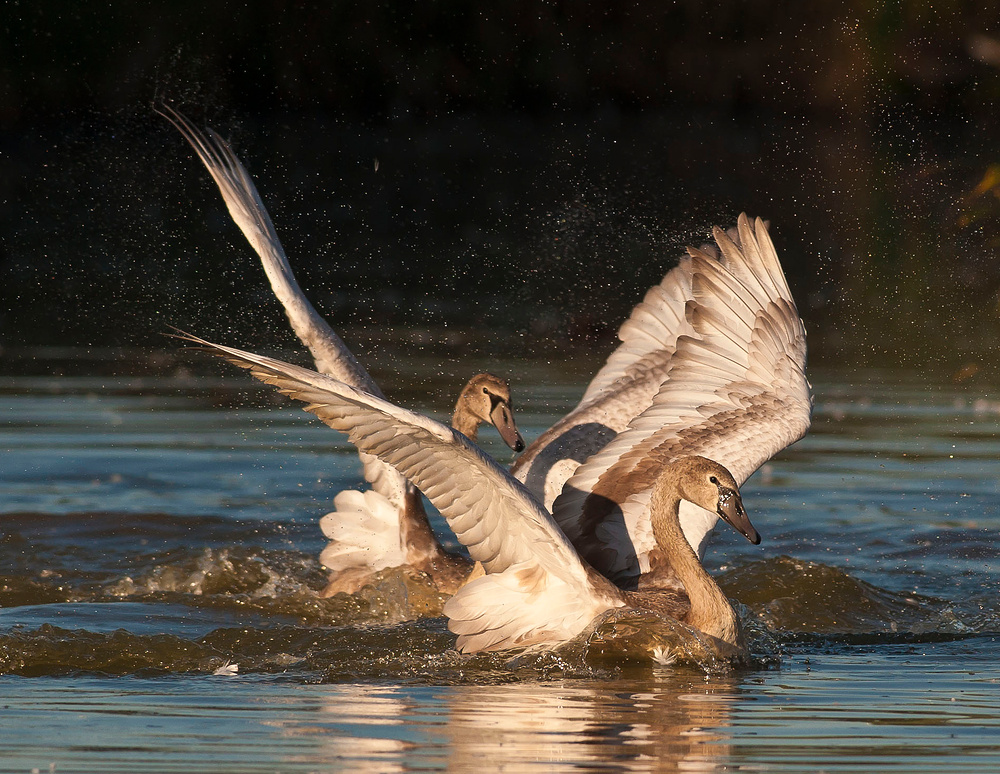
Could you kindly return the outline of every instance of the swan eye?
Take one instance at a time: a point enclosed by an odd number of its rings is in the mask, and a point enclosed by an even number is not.
[[[482,390],[483,393],[488,395],[489,393],[488,389],[485,387],[483,387]]]
[[[719,482],[716,476],[712,475],[709,480],[710,480],[710,482],[716,485],[719,485]]]

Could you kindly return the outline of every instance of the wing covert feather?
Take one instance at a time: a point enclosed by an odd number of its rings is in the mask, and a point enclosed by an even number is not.
[[[579,404],[568,414],[541,435],[514,463],[512,474],[526,485],[548,509],[578,465],[597,452],[618,433],[625,429],[629,421],[649,405],[666,375],[669,362],[679,336],[694,333],[685,317],[685,305],[691,298],[689,259],[685,257],[660,283],[649,290],[619,330],[620,344],[592,380]]]
[[[579,405],[583,406],[610,389],[621,378],[642,367],[642,361],[651,354],[673,348],[678,337],[690,331],[686,323],[684,311],[685,303],[691,298],[688,258],[683,257],[677,266],[670,270],[659,284],[650,288],[643,299],[620,327],[618,334],[621,343],[590,382]]]
[[[293,329],[310,350],[320,371],[372,394],[382,396],[376,383],[304,295],[294,276],[282,245],[267,211],[249,173],[225,140],[211,130],[203,133],[182,115],[168,106],[160,113],[176,127],[192,147],[214,180],[234,221],[260,258],[273,290],[285,309]]]
[[[585,629],[600,612],[625,604],[619,593],[585,566],[549,514],[520,483],[463,435],[449,427],[320,374],[279,361],[185,335],[184,338],[249,370],[255,377],[278,388],[283,393],[306,404],[305,408],[331,427],[347,434],[360,451],[377,456],[407,476],[440,511],[474,560],[480,561],[488,573],[462,587],[445,606],[451,628],[458,636],[457,647],[466,652],[515,648],[551,647],[570,640]]]

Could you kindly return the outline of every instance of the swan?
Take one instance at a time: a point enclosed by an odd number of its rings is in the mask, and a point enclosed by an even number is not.
[[[574,542],[581,538],[576,511],[567,506],[566,484],[585,496],[594,484],[593,474],[604,474],[606,467],[581,465],[602,450],[638,415],[650,406],[666,379],[685,374],[674,365],[679,340],[699,336],[692,317],[710,315],[732,318],[720,352],[730,350],[734,357],[726,378],[734,383],[748,381],[783,405],[783,411],[758,412],[753,439],[737,467],[739,484],[776,452],[802,437],[809,427],[812,402],[805,373],[806,335],[765,221],[751,221],[744,212],[733,229],[713,228],[715,244],[687,249],[687,254],[649,291],[618,330],[619,345],[591,381],[578,405],[537,439],[516,460],[511,472],[540,498]],[[686,501],[681,504],[681,528],[699,557],[703,557],[710,533],[717,522],[716,514]],[[649,551],[652,547],[648,520],[637,517],[644,500],[635,492],[620,491],[620,496],[638,496],[629,511],[629,531],[634,531],[636,519],[643,532],[638,559],[642,572],[649,572]],[[764,352],[754,343],[761,327],[778,324],[786,332],[778,352]],[[690,408],[712,401],[720,385],[688,380]],[[616,459],[618,445],[604,456],[606,462]],[[641,477],[632,476],[629,483],[642,485]],[[769,364],[782,365],[769,372]],[[715,271],[720,263],[725,271]]]
[[[660,309],[683,315],[666,335],[672,346],[661,380],[652,390],[649,378],[638,389],[651,401],[636,418],[568,475],[552,505],[553,518],[591,566],[622,587],[677,587],[677,579],[655,541],[650,520],[650,500],[659,465],[683,454],[699,453],[726,466],[740,486],[767,460],[805,435],[809,427],[812,404],[811,389],[805,373],[807,336],[764,221],[740,214],[735,230],[712,229],[717,247],[689,248],[687,258],[663,280],[661,287],[673,285]],[[703,556],[707,537],[719,519],[716,513],[685,500],[679,509],[683,532],[699,557]],[[641,383],[645,364],[664,358],[668,349],[653,344],[631,367],[639,376],[626,375],[618,383]],[[595,379],[598,390],[589,402],[586,394],[579,410],[586,414],[616,392],[615,382],[605,388]],[[627,339],[613,356],[628,357]],[[682,314],[675,300],[685,298]]]
[[[728,599],[704,568],[680,528],[679,506],[683,500],[714,511],[756,545],[761,539],[748,519],[735,478],[723,465],[699,455],[683,455],[661,466],[652,489],[650,517],[654,539],[685,586],[686,594],[664,589],[622,590],[594,569],[578,554],[547,510],[530,491],[462,434],[440,423],[316,372],[182,333],[184,339],[251,371],[252,375],[298,401],[329,426],[344,433],[363,452],[377,456],[409,477],[440,511],[474,560],[481,562],[486,574],[462,586],[447,602],[444,610],[460,651],[467,653],[521,649],[553,649],[576,638],[604,614],[619,608],[635,608],[675,618],[710,639],[720,656],[743,660],[748,654],[739,618]],[[704,349],[703,342],[691,340],[680,345],[693,350]]]
[[[319,559],[331,574],[324,596],[359,590],[374,571],[405,564],[429,573],[443,590],[451,590],[468,571],[464,559],[445,550],[431,528],[418,491],[399,473],[376,458],[361,453],[364,474],[372,489],[365,491],[345,490],[334,497],[334,511],[321,518],[319,527],[330,540]],[[385,397],[374,380],[304,295],[294,276],[283,247],[249,173],[227,143],[211,130],[202,132],[177,110],[165,104],[153,108],[177,129],[194,150],[218,186],[232,218],[260,258],[272,288],[281,303],[296,335],[307,346],[319,371],[379,397]],[[493,424],[507,445],[518,453],[526,447],[514,420],[509,386],[505,379],[491,374],[477,374],[466,384],[458,397],[452,420],[454,427],[475,441],[480,424]]]

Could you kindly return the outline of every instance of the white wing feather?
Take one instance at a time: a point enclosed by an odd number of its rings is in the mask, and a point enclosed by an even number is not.
[[[631,372],[643,370],[643,361],[664,351],[673,352],[679,336],[692,333],[690,325],[685,318],[685,304],[692,296],[687,256],[680,259],[679,264],[668,272],[660,283],[649,289],[644,297],[621,326],[617,334],[621,343],[590,382],[580,402],[581,407],[613,389],[613,385]]]
[[[337,573],[356,568],[364,568],[375,571],[407,564],[407,555],[401,540],[398,511],[384,496],[373,490],[364,491],[346,490],[337,494],[334,499],[335,512],[326,514],[320,521],[320,527],[324,535],[331,541],[320,555],[320,563],[332,572]]]

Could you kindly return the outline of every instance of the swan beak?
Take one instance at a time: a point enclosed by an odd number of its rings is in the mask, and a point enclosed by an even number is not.
[[[720,485],[717,514],[735,529],[746,537],[752,544],[757,545],[761,543],[761,537],[750,521],[744,508],[739,492]]]
[[[490,421],[495,426],[505,443],[516,452],[524,451],[525,444],[516,425],[509,405],[502,400],[495,402],[490,413]]]

